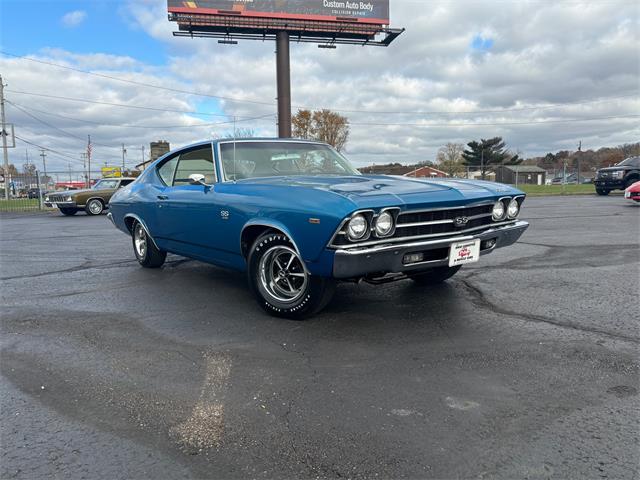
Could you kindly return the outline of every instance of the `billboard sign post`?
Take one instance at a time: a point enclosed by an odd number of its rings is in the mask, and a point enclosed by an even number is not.
[[[290,41],[318,44],[319,48],[335,48],[337,44],[388,47],[405,29],[389,28],[389,0],[195,0],[167,0],[169,21],[176,21],[179,30],[173,36],[217,38],[219,43],[236,45],[237,39],[256,40],[276,40],[276,52],[278,105],[278,131],[281,138],[291,138],[290,56],[289,51]]]

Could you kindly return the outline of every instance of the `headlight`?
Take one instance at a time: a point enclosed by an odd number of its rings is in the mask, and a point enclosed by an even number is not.
[[[505,209],[504,204],[501,200],[497,200],[499,201],[496,201],[493,207],[492,213],[492,217],[494,221],[498,221],[504,219],[505,213]]]
[[[512,219],[516,218],[519,213],[519,209],[520,209],[519,205],[516,199],[512,199],[509,204],[507,210],[507,214],[508,218]]]
[[[366,219],[363,215],[358,214],[352,218],[349,222],[347,226],[347,231],[348,235],[351,240],[358,240],[363,238],[367,232],[368,227],[368,223]]]
[[[70,202],[72,201],[72,197],[65,197],[65,202]]]
[[[377,236],[382,237],[386,236],[390,234],[393,228],[394,224],[393,216],[388,212],[382,212],[378,217],[375,223],[375,231]]]
[[[622,178],[624,173],[623,171],[614,171],[612,174],[613,177],[618,178]]]
[[[45,196],[45,201],[49,201],[49,197],[47,196]]]

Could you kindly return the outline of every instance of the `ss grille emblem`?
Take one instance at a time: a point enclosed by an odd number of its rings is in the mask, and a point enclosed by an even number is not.
[[[229,218],[229,211],[227,210],[221,210],[220,215],[222,220],[228,220]]]
[[[465,216],[460,216],[462,217],[458,217],[454,218],[454,223],[455,227],[462,227],[466,226],[469,221],[469,218]]]

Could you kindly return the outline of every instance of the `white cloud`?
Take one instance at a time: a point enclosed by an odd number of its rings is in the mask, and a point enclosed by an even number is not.
[[[86,11],[80,10],[77,10],[66,13],[61,20],[63,24],[67,27],[73,27],[77,26],[82,23],[86,19],[87,15]]]
[[[335,50],[320,50],[311,45],[293,44],[291,50],[293,105],[298,106],[341,109],[353,124],[346,154],[359,165],[396,161],[405,163],[434,158],[438,148],[448,141],[461,142],[501,135],[510,147],[528,157],[560,149],[574,149],[580,139],[585,149],[636,141],[640,136],[639,118],[589,119],[640,113],[640,15],[635,4],[621,0],[595,3],[557,2],[500,2],[490,9],[484,1],[394,2],[392,23],[408,29],[389,49],[342,46]],[[242,42],[235,46],[218,45],[214,40],[177,38],[170,35],[175,26],[167,21],[164,0],[145,0],[123,5],[121,12],[129,23],[163,44],[170,54],[164,66],[151,66],[131,57],[102,54],[86,55],[57,50],[34,52],[41,58],[140,82],[271,104],[267,105],[221,100],[147,88],[15,59],[0,59],[0,71],[6,71],[10,89],[180,110],[221,108],[225,113],[246,117],[274,114],[276,97],[274,45],[268,42]],[[138,125],[182,125],[191,127],[146,129],[91,124],[36,114],[81,139],[65,136],[10,107],[8,112],[24,136],[44,145],[66,151],[82,152],[87,134],[112,149],[93,144],[97,156],[116,161],[120,144],[127,144],[130,158],[139,157],[140,146],[164,137],[176,147],[230,129],[228,125],[198,126],[226,120],[222,118],[109,107],[8,93],[8,99],[27,107],[99,123]],[[238,125],[256,128],[262,135],[276,134],[274,116]],[[469,47],[475,36],[493,39],[492,47],[478,56]],[[565,105],[547,109],[548,104]]]

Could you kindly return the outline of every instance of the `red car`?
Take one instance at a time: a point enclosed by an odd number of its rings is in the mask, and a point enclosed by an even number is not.
[[[633,200],[637,202],[640,202],[640,181],[638,181],[629,186],[625,191],[625,198]]]

